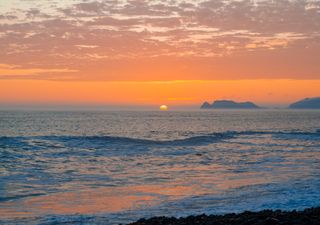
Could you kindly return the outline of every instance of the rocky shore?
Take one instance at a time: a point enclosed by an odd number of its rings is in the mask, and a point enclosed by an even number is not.
[[[204,214],[196,216],[189,216],[185,218],[163,217],[155,217],[148,219],[141,219],[136,222],[128,224],[131,225],[320,225],[320,207],[315,208],[310,208],[303,211],[289,211],[291,212],[277,210],[275,211],[269,210],[265,210],[258,212],[248,212],[248,211],[238,214],[214,215],[209,216]]]

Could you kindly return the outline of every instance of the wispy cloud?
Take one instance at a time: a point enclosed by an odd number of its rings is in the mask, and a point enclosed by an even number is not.
[[[205,79],[245,77],[265,78],[269,77],[290,78],[320,78],[320,67],[316,60],[319,56],[320,48],[320,0],[301,0],[297,1],[287,0],[252,0],[201,0],[197,1],[181,0],[172,1],[110,0],[106,1],[96,0],[85,1],[80,0],[55,1],[41,0],[33,1],[13,0],[0,3],[0,63],[19,65],[23,68],[38,68],[28,70],[27,75],[33,74],[60,73],[64,76],[69,72],[62,68],[72,68],[72,73],[77,71],[76,79],[98,79],[113,80],[120,76],[120,80],[135,79],[146,79],[147,74],[151,74],[150,60],[156,71],[158,67],[169,67],[170,63],[164,63],[168,58],[179,61],[176,65],[186,65],[195,75],[189,79]],[[173,79],[181,79],[186,73],[181,69]],[[162,73],[158,79],[166,79],[170,68]],[[20,73],[19,69],[13,69],[8,75]],[[298,69],[290,70],[289,59],[291,65],[297,65]],[[276,72],[271,71],[268,67],[278,68]],[[255,65],[260,65],[260,73]],[[213,68],[220,73],[212,72]],[[268,60],[268,66],[263,64]],[[136,73],[144,74],[139,77]],[[226,67],[234,67],[234,70]],[[282,66],[279,61],[283,61]]]
[[[0,78],[12,78],[23,77],[38,76],[41,80],[41,75],[44,74],[64,73],[73,73],[78,72],[77,70],[65,69],[54,69],[32,68],[20,68],[22,67],[16,65],[0,64]]]

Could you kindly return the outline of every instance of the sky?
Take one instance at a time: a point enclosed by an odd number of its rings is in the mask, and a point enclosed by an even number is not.
[[[308,97],[320,96],[320,0],[172,0],[166,1],[146,0],[0,0],[0,105],[33,104],[161,105],[199,105],[204,101],[211,101],[219,99],[232,99],[238,101],[251,101],[267,105],[284,105]]]

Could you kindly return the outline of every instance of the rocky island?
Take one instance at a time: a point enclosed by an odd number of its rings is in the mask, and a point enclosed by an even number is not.
[[[291,104],[289,107],[289,108],[294,109],[320,109],[320,97],[315,97],[317,98],[307,98]]]
[[[211,104],[207,102],[204,102],[201,107],[201,109],[256,109],[261,108],[255,104],[251,102],[237,102],[229,100],[218,100],[216,101],[215,101]]]

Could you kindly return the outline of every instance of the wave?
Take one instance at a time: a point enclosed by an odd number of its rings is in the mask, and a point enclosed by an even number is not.
[[[156,140],[114,136],[34,136],[12,137],[0,137],[0,147],[15,145],[15,146],[23,144],[22,143],[45,148],[59,148],[65,146],[58,143],[63,143],[73,147],[80,146],[84,146],[88,144],[103,146],[112,145],[141,145],[148,146],[152,145],[165,146],[174,146],[203,145],[222,141],[238,137],[244,136],[267,135],[271,135],[276,138],[291,139],[320,139],[320,129],[313,132],[291,131],[229,131],[217,133],[212,133],[178,139],[168,140]]]
[[[29,197],[33,197],[42,196],[46,194],[35,193],[33,194],[18,195],[14,196],[2,197],[0,195],[0,202],[4,202],[13,201],[13,200],[25,198]]]

